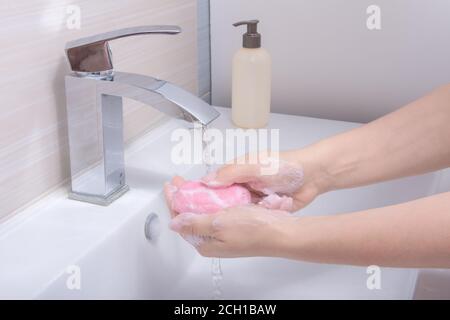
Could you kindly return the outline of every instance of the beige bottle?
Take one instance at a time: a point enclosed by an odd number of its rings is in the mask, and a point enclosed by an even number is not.
[[[232,119],[235,125],[242,128],[251,128],[255,129],[264,127],[268,124],[270,112],[271,98],[271,58],[269,54],[265,49],[261,48],[261,36],[257,31],[258,20],[252,20],[239,22],[234,24],[235,27],[243,25],[247,25],[247,32],[243,37],[243,47],[235,55],[233,60],[232,81]]]

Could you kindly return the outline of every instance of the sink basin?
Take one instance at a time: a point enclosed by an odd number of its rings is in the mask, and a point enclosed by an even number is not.
[[[161,185],[176,173],[195,180],[205,173],[205,167],[190,165],[175,166],[170,160],[171,143],[170,138],[172,130],[183,125],[176,121],[171,121],[129,146],[126,158],[127,178],[131,191],[107,208],[68,200],[65,190],[60,190],[0,225],[0,298],[48,299],[210,299],[214,295],[211,273],[211,259],[199,256],[193,248],[168,229],[169,217],[161,190]],[[257,258],[222,259],[222,298],[227,299],[410,299],[413,295],[418,270],[382,268],[381,290],[368,290],[366,283],[368,276],[366,268],[306,263],[281,259]],[[435,173],[351,190],[343,190],[324,195],[298,214],[304,215],[335,214],[394,204],[433,194],[439,173]],[[282,115],[272,115],[271,127],[280,129],[281,149],[298,148],[326,137],[358,126],[359,124]],[[231,128],[228,109],[217,108],[223,115],[213,126],[220,129]],[[147,218],[153,214],[154,220],[152,240],[147,240],[144,230]],[[74,278],[73,267],[78,271],[79,286],[74,288],[67,284]]]

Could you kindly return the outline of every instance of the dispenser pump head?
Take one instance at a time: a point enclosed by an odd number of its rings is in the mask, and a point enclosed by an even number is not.
[[[251,20],[247,21],[243,21],[233,24],[233,26],[237,27],[243,25],[247,25],[247,31],[248,32],[243,35],[243,47],[246,48],[260,48],[261,46],[261,36],[262,35],[257,32],[257,26],[259,22],[259,20]]]

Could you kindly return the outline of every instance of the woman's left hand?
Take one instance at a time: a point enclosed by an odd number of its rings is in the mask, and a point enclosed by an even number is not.
[[[289,238],[289,234],[294,217],[283,211],[269,210],[258,206],[246,206],[226,209],[216,214],[209,215],[187,214],[181,214],[176,216],[172,221],[170,225],[171,229],[179,234],[187,241],[193,245],[202,256],[209,257],[221,257],[225,258],[259,256],[269,256],[274,257],[283,255],[283,250],[290,246],[285,243]]]

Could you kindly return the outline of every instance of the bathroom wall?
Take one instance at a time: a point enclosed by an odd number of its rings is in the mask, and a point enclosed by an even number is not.
[[[211,102],[211,72],[210,39],[210,0],[198,0],[198,65],[199,89],[198,87],[199,94],[203,99],[209,103]]]
[[[423,95],[439,85],[450,82],[450,0],[425,1],[421,0],[348,0],[344,1],[328,0],[213,0],[211,4],[212,72],[212,89],[213,103],[217,105],[230,106],[231,61],[233,53],[241,46],[243,28],[235,29],[230,25],[238,20],[257,18],[261,20],[260,29],[263,36],[263,45],[272,53],[274,70],[273,79],[273,111],[284,113],[362,122],[369,121],[393,110]],[[369,30],[366,23],[369,16],[366,11],[369,6],[376,4],[381,10],[381,30]]]
[[[176,36],[144,36],[117,40],[111,43],[116,69],[151,75],[172,81],[194,93],[198,93],[198,51],[197,0],[36,0],[1,0],[0,5],[0,95],[1,99],[0,126],[0,220],[63,183],[68,178],[69,168],[64,89],[64,75],[69,71],[64,54],[64,45],[69,40],[119,28],[147,24],[177,24],[183,28],[183,34]],[[152,109],[130,101],[125,101],[125,135],[128,142],[164,120],[163,116]],[[203,86],[204,91],[209,89]]]

